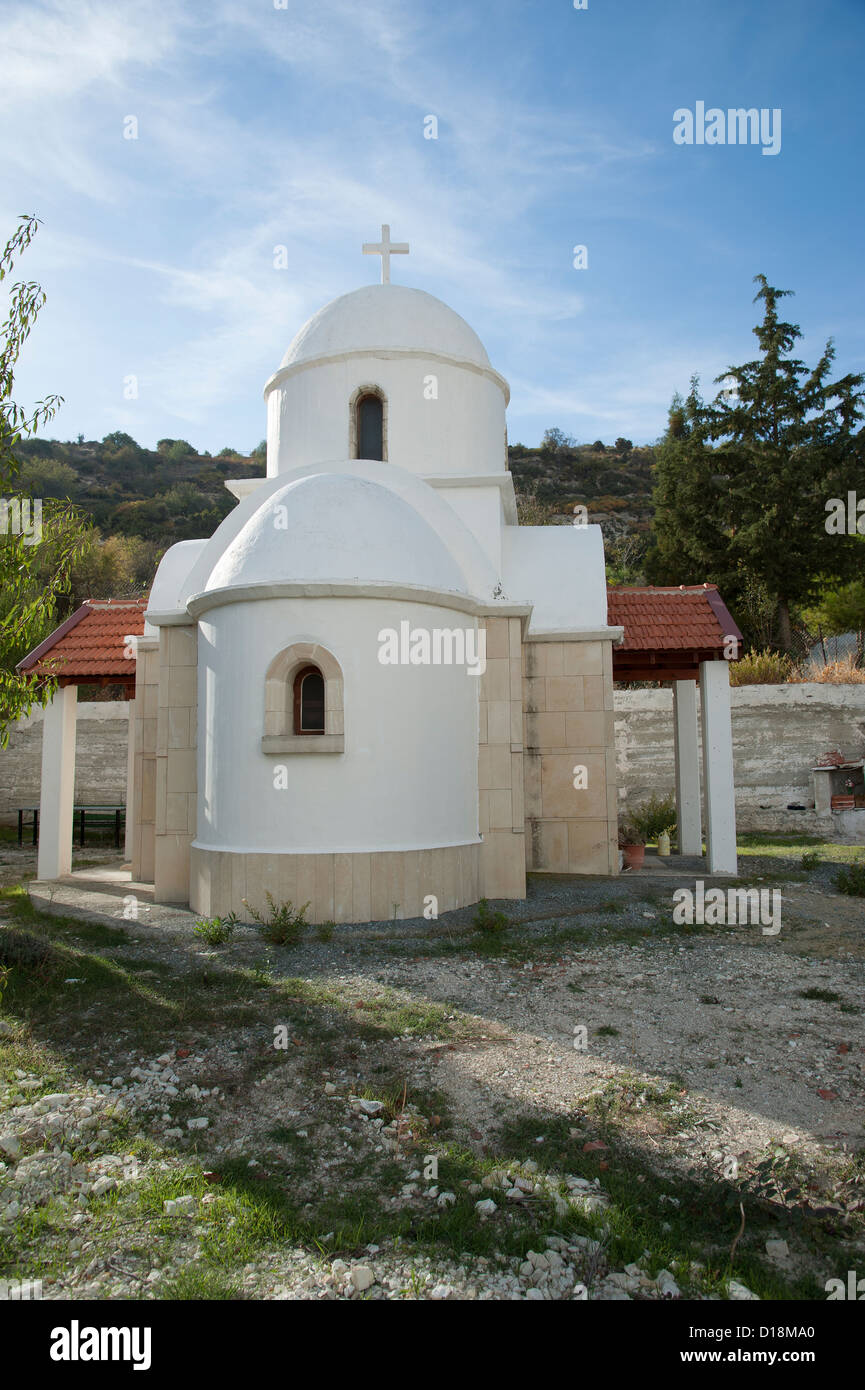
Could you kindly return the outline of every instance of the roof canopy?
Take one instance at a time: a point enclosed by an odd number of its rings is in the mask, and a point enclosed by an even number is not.
[[[699,679],[699,665],[706,660],[729,659],[729,638],[736,639],[736,654],[740,654],[742,635],[723,602],[716,586],[705,584],[696,586],[608,588],[608,623],[624,627],[624,640],[613,651],[613,676],[616,681],[661,681]]]
[[[134,646],[125,639],[143,636],[146,598],[125,600],[86,600],[78,610],[17,665],[16,669],[37,679],[55,677],[60,685],[106,685],[123,684],[127,698],[134,697],[136,664]]]

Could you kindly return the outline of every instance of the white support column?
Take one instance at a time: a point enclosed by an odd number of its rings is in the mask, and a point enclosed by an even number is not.
[[[733,752],[728,662],[721,660],[711,660],[700,663],[700,676],[703,760],[707,831],[707,869],[711,872],[735,875],[737,870]]]
[[[133,857],[134,837],[134,826],[136,799],[134,782],[136,761],[135,757],[136,745],[137,720],[136,716],[137,698],[127,701],[129,719],[128,728],[127,769],[125,807],[125,826],[124,859],[130,863]]]
[[[680,854],[701,856],[702,852],[702,835],[696,681],[690,680],[673,681],[674,739],[678,850]]]
[[[68,685],[57,690],[52,701],[44,709],[37,877],[42,880],[52,880],[71,872],[75,773],[77,685]]]

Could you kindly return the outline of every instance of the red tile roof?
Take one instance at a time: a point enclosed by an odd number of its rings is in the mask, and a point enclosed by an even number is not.
[[[608,588],[608,621],[610,625],[624,627],[624,641],[615,651],[667,652],[723,651],[725,637],[732,636],[741,641],[741,634],[714,585],[705,584],[700,586]]]
[[[137,600],[88,600],[64,623],[18,664],[17,669],[36,677],[50,675],[58,677],[62,683],[88,684],[108,680],[127,683],[134,682],[136,665],[134,650],[125,640],[128,636],[142,636],[144,629],[144,614],[148,599],[142,598]]]

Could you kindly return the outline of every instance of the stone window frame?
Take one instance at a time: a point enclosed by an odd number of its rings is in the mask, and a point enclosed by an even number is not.
[[[317,643],[297,642],[283,649],[270,661],[265,678],[264,732],[260,742],[263,753],[344,753],[344,682],[341,667],[331,652]],[[324,677],[325,691],[325,733],[295,734],[294,729],[294,684],[296,675],[306,666],[316,666]]]
[[[369,383],[356,388],[351,396],[349,404],[349,459],[356,459],[358,455],[358,432],[357,409],[358,403],[364,396],[371,395],[375,396],[382,401],[382,461],[388,461],[388,403],[387,396],[383,389],[376,383]]]

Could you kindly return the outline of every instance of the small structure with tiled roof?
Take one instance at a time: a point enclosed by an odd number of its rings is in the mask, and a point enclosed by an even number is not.
[[[704,796],[709,871],[736,874],[736,852],[733,759],[728,663],[740,656],[742,636],[714,584],[693,586],[663,587],[648,586],[608,588],[608,623],[623,628],[623,638],[613,649],[613,675],[615,682],[656,681],[673,685],[673,703],[678,849],[684,855],[702,854],[702,801]],[[701,792],[697,684],[700,688],[700,721],[702,725],[703,796]]]
[[[88,600],[15,667],[37,684],[57,683],[53,696],[45,705],[43,728],[38,877],[51,879],[70,872],[76,753],[76,711],[78,686],[120,686],[124,698],[131,701],[135,698],[137,641],[144,634],[147,598],[122,600]],[[127,815],[127,838],[131,831],[131,820]],[[133,747],[130,740],[130,774]]]
[[[660,587],[647,586],[608,588],[608,622],[624,629],[624,638],[614,649],[613,664],[614,679],[621,682],[655,680],[698,679],[701,661],[718,659],[735,659],[739,652],[742,636],[715,585],[704,584],[696,586]]]
[[[61,687],[73,685],[122,685],[125,698],[134,698],[135,685],[135,639],[143,635],[147,598],[124,600],[86,600],[69,618],[17,665],[16,669],[34,678],[54,678]]]

